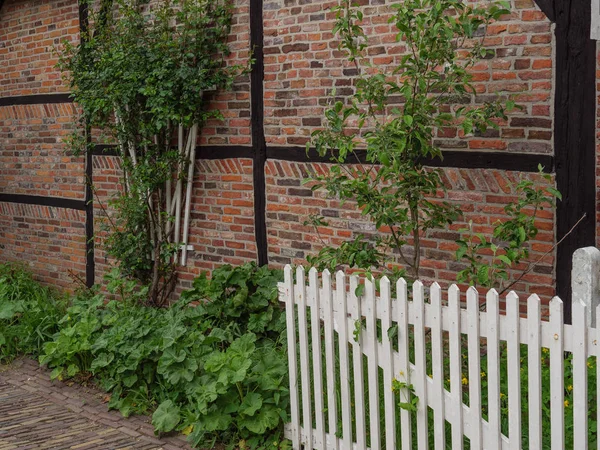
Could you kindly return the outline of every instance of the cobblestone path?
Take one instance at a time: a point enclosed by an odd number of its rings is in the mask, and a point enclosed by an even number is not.
[[[19,449],[112,449],[169,450],[190,448],[181,436],[156,439],[148,418],[139,416],[125,419],[117,411],[108,411],[103,393],[74,384],[70,385],[60,382],[51,382],[48,371],[39,367],[36,362],[28,359],[20,359],[7,366],[0,366],[0,450]]]

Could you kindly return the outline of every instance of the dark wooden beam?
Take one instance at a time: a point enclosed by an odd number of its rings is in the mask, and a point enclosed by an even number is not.
[[[547,16],[550,21],[555,22],[555,9],[554,0],[535,0],[535,2],[541,10]],[[582,1],[591,1],[589,0],[579,0]]]
[[[268,251],[266,221],[266,190],[265,167],[267,156],[267,150],[264,129],[264,88],[263,84],[264,76],[264,53],[263,48],[264,40],[263,17],[263,0],[250,0],[250,46],[253,53],[254,63],[250,74],[251,104],[251,128],[253,155],[254,210],[255,216],[255,236],[258,262],[260,266],[268,264]]]
[[[85,192],[86,218],[85,227],[86,249],[86,285],[91,288],[95,283],[95,249],[94,226],[93,180],[93,150],[89,144],[91,144],[91,128],[86,123],[86,135],[88,146],[85,156]],[[79,0],[79,17],[80,43],[85,43],[85,35],[89,26],[89,17],[88,2]]]
[[[85,211],[86,207],[85,201],[81,200],[65,198],[18,194],[0,193],[0,202],[17,203],[22,204],[44,206],[76,210]]]
[[[556,2],[554,7],[556,26],[556,59],[554,138],[557,187],[563,195],[563,201],[558,203],[556,232],[558,240],[565,236],[582,216],[586,214],[586,219],[558,246],[556,270],[557,284],[557,293],[565,303],[564,322],[571,323],[571,268],[573,251],[581,247],[595,245],[596,209],[596,173],[595,119],[596,101],[596,42],[590,39],[591,0],[561,0]]]
[[[554,169],[554,159],[552,155],[536,154],[518,154],[502,152],[443,151],[443,158],[437,158],[422,162],[429,167],[477,169],[492,169],[525,172],[538,172],[538,165],[541,164],[545,173],[552,173]],[[320,156],[313,148],[308,151],[303,147],[269,147],[267,149],[267,158],[287,161],[302,162],[312,162],[331,163],[331,155]],[[367,162],[365,151],[358,151],[347,159],[347,163]]]
[[[58,93],[56,94],[45,94],[21,96],[4,97],[0,98],[0,106],[32,105],[43,104],[72,103],[73,101],[69,93]]]

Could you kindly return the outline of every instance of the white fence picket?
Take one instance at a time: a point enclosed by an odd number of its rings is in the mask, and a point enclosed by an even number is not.
[[[392,387],[392,381],[394,377],[394,365],[393,367],[394,352],[391,340],[389,335],[392,324],[392,307],[390,287],[390,283],[387,277],[383,277],[380,282],[380,286],[382,314],[381,322],[382,334],[382,341],[384,356],[381,362],[383,369],[384,395],[385,423],[385,434],[386,450],[396,450],[396,421],[394,395],[390,394]]]
[[[293,275],[291,266],[286,265],[284,271],[284,277],[286,313],[287,340],[288,346],[288,357],[291,412],[292,438],[291,438],[294,450],[300,450],[300,417],[297,370],[297,357],[296,350],[297,346],[295,316],[295,296]]]
[[[303,267],[299,266],[296,271],[296,291],[298,295],[298,320],[300,353],[300,359],[301,363],[300,367],[301,379],[302,403],[302,425],[306,438],[304,442],[305,448],[311,450],[313,445],[312,432],[313,428],[312,423],[312,407],[311,382],[309,358],[308,327],[306,289],[305,272]]]
[[[529,429],[529,442],[530,448],[541,448],[542,444],[541,410],[541,357],[540,318],[540,298],[536,295],[531,295],[528,299],[527,305],[528,361],[528,389]]]
[[[367,445],[366,418],[364,388],[363,357],[363,348],[362,344],[364,336],[360,332],[353,336],[352,343],[352,348],[354,383],[355,415],[356,440],[358,449],[365,450]],[[349,301],[352,314],[352,320],[355,326],[362,326],[362,311],[360,299],[355,295],[358,284],[358,277],[351,276]]]
[[[425,319],[424,286],[420,281],[416,281],[413,285],[413,302],[415,314],[414,330],[415,363],[414,381],[416,395],[419,399],[417,407],[417,441],[419,450],[424,450],[428,449],[428,418],[427,385],[426,358],[425,335]]]
[[[356,276],[350,277],[350,288],[347,293],[345,275],[339,271],[334,294],[329,272],[324,272],[321,288],[316,270],[312,269],[309,274],[308,291],[304,270],[298,267],[295,284],[292,268],[286,265],[284,282],[279,285],[281,299],[285,304],[286,313],[291,412],[291,423],[286,426],[285,435],[291,438],[293,449],[340,450],[380,450],[383,444],[382,427],[385,423],[385,449],[413,450],[414,443],[419,450],[428,449],[430,437],[438,450],[446,447],[445,420],[451,423],[452,450],[462,450],[464,437],[469,439],[471,449],[521,450],[524,435],[529,448],[540,448],[548,442],[553,450],[565,450],[565,411],[564,352],[572,353],[573,391],[573,447],[584,450],[588,449],[588,357],[595,357],[598,364],[600,332],[586,325],[586,306],[578,300],[573,304],[573,326],[563,324],[563,303],[558,297],[550,301],[550,318],[542,320],[540,299],[534,294],[527,301],[527,318],[520,318],[519,298],[512,292],[506,297],[506,315],[500,314],[498,294],[492,290],[487,293],[487,311],[479,313],[479,293],[471,287],[467,292],[467,308],[461,310],[459,289],[455,286],[448,288],[448,306],[442,306],[442,290],[436,282],[430,288],[430,303],[425,301],[423,284],[418,281],[413,284],[413,301],[408,301],[406,282],[397,282],[397,301],[392,301],[388,278],[381,279],[381,295],[377,298],[373,281],[365,280],[365,298],[355,296],[359,282]],[[391,388],[393,378],[411,385],[418,400],[416,411],[416,442],[412,443],[411,412],[397,407],[395,396],[402,402],[411,403],[409,388],[393,394]],[[527,346],[529,428],[522,431],[521,404],[521,345]],[[550,366],[550,421],[548,430],[542,428],[542,366],[548,358]],[[462,337],[465,333],[468,339],[468,378],[464,378],[462,367]],[[508,437],[502,434],[500,413],[508,394]],[[444,332],[448,332],[449,375],[444,375]],[[394,349],[388,333],[395,321],[398,327],[398,352]],[[507,363],[507,391],[501,390],[501,361]],[[365,399],[364,360],[368,370],[369,399]],[[487,367],[481,367],[481,342],[485,344]],[[487,398],[482,398],[481,377],[487,377]],[[414,364],[409,361],[411,334],[414,340]],[[464,388],[469,390],[469,406],[464,405],[462,399]],[[482,403],[487,399],[487,418],[483,420]],[[427,374],[427,358],[431,359],[432,375]],[[380,421],[380,403],[383,403],[384,421]],[[450,391],[444,388],[445,377],[449,377]],[[506,354],[500,352],[502,341],[506,341]],[[429,422],[428,408],[433,410],[433,423]],[[383,388],[379,389],[380,370],[383,374]],[[367,421],[369,426],[369,447],[367,447]],[[337,404],[338,394],[341,398],[341,412]],[[338,413],[342,419],[342,429],[338,425]],[[352,345],[352,364],[350,360],[349,345]],[[334,346],[337,331],[339,347]],[[369,416],[365,415],[368,400]],[[309,323],[307,308],[311,308]],[[336,365],[336,350],[340,359]],[[600,307],[595,313],[600,317]]]
[[[375,284],[369,279],[365,279],[365,286],[366,322],[366,335],[368,343],[369,352],[367,361],[368,367],[369,414],[370,436],[370,450],[380,450],[381,445],[379,398],[379,369],[377,345],[378,344],[377,329],[377,308],[375,292]]]
[[[565,446],[564,439],[564,348],[563,343],[564,339],[562,327],[564,322],[563,311],[563,303],[559,298],[555,297],[550,301],[550,323],[554,333],[550,348],[550,386],[551,396],[550,400],[551,414],[551,446],[552,450],[564,450]]]
[[[318,448],[324,449],[326,443],[326,437],[323,394],[323,375],[322,366],[321,335],[321,325],[320,312],[321,308],[319,283],[317,270],[314,267],[309,270],[309,297],[312,302],[311,313],[312,360],[313,364],[313,373],[316,435]]]
[[[337,436],[337,422],[336,379],[335,350],[334,318],[333,311],[333,304],[331,280],[331,273],[326,269],[323,273],[322,278],[323,288],[322,299],[322,303],[324,311],[324,330],[327,391],[328,429],[328,433],[331,437],[330,445],[332,450],[339,450],[339,440]]]
[[[432,405],[434,413],[434,444],[436,450],[444,450],[446,446],[445,427],[444,400],[444,370],[442,328],[441,288],[438,283],[433,283],[430,289],[432,317],[431,339],[432,345],[432,360],[433,392]]]
[[[572,305],[572,319],[574,324],[581,324],[581,326],[575,326],[573,331],[574,337],[574,342],[572,366],[573,372],[573,426],[574,448],[578,450],[588,450],[588,400],[587,359],[587,327],[585,326],[586,320],[586,306],[580,301],[574,301]]]
[[[482,448],[482,434],[481,385],[480,344],[479,298],[479,295],[476,289],[472,287],[467,290],[468,344],[468,380],[469,390],[470,430],[470,448],[474,450],[478,450]]]
[[[463,424],[462,359],[461,346],[462,342],[461,325],[460,291],[456,285],[452,285],[449,289],[448,298],[449,324],[449,345],[450,367],[450,381],[452,405],[452,413],[450,416],[452,419],[452,450],[462,450],[464,447]]]
[[[350,448],[352,441],[351,407],[349,383],[350,383],[348,341],[347,310],[346,293],[346,279],[345,275],[342,271],[338,271],[336,278],[336,303],[338,310],[339,342],[340,364],[340,376],[342,404],[342,423],[344,448]]]
[[[408,295],[407,284],[404,279],[398,279],[396,286],[397,298],[396,302],[397,306],[398,340],[398,373],[399,381],[409,383],[409,358]],[[402,450],[412,450],[412,429],[409,411],[403,407],[400,412],[400,421]],[[410,393],[405,390],[400,390],[399,395],[400,402],[410,402]]]
[[[508,389],[508,406],[509,436],[510,450],[521,450],[522,446],[521,391],[521,355],[520,346],[521,346],[519,321],[520,321],[519,303],[519,298],[514,292],[510,292],[507,297],[506,302],[506,328],[508,329],[507,344],[507,367]]]
[[[500,450],[501,446],[500,391],[500,371],[499,342],[499,297],[497,291],[493,289],[488,292],[486,297],[487,339],[487,369],[488,407],[489,439],[486,440],[486,448],[493,450]]]

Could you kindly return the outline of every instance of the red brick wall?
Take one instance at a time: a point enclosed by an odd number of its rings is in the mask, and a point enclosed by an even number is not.
[[[0,192],[80,199],[84,199],[84,174],[83,157],[73,157],[68,155],[63,140],[71,131],[75,113],[74,104],[48,104],[46,105],[25,105],[0,107],[0,148]]]
[[[358,210],[355,203],[348,202],[342,206],[337,199],[328,198],[323,190],[312,191],[309,185],[302,185],[300,181],[315,172],[326,173],[330,166],[326,164],[291,163],[283,161],[269,161],[267,165],[267,225],[270,262],[274,265],[295,264],[304,263],[307,255],[314,254],[326,244],[336,246],[348,239],[353,239],[359,235],[370,236],[377,232],[374,225]],[[456,262],[455,253],[457,246],[454,241],[460,237],[458,230],[465,228],[472,220],[474,231],[491,237],[494,224],[503,217],[503,207],[507,202],[515,199],[513,186],[522,178],[537,179],[538,175],[483,169],[444,169],[444,182],[448,190],[444,199],[461,205],[465,216],[447,229],[431,231],[422,241],[422,268],[419,276],[426,280],[450,283],[455,281],[457,272],[465,268],[464,264]],[[554,294],[554,262],[555,254],[552,250],[535,269],[513,287],[524,296],[535,292],[547,300]],[[536,260],[550,250],[554,241],[554,214],[550,211],[542,211],[537,222],[540,232],[531,245],[531,259]],[[310,214],[322,214],[331,226],[319,228],[319,237],[312,226],[304,226]]]
[[[226,159],[210,161],[197,161],[196,165],[189,235],[189,243],[195,250],[188,252],[187,266],[180,268],[180,288],[190,287],[192,279],[203,271],[209,271],[223,264],[238,265],[248,261],[256,260],[256,247],[254,235],[254,206],[252,176],[252,159]],[[96,238],[95,262],[96,266],[96,278],[98,283],[113,264],[103,249],[105,234],[102,230],[106,215],[111,210],[107,202],[114,195],[121,176],[119,159],[111,156],[94,156],[94,184],[96,192],[94,207]]]
[[[24,205],[0,202],[0,262],[16,262],[29,265],[37,278],[45,283],[59,286],[71,290],[85,281],[85,214],[81,211],[34,205]]]
[[[250,112],[250,82],[248,73],[240,76],[235,81],[232,92],[209,94],[212,101],[212,108],[221,110],[225,120],[217,121],[210,121],[202,131],[198,142],[203,145],[251,145]],[[226,60],[228,64],[237,65],[246,65],[250,56],[249,0],[234,0],[235,7],[229,44],[231,52],[230,56]]]
[[[0,97],[65,92],[68,88],[62,83],[60,71],[55,67],[58,58],[53,48],[59,49],[65,39],[76,43],[79,39],[78,5],[76,1],[66,0],[5,0],[0,16]]]
[[[265,130],[268,143],[279,145],[304,145],[310,137],[310,133],[321,126],[325,105],[329,104],[332,88],[341,96],[351,95],[356,69],[344,60],[337,49],[339,40],[332,33],[336,14],[329,9],[339,3],[335,0],[301,1],[265,0]],[[515,101],[524,109],[512,112],[508,125],[504,123],[499,131],[491,130],[484,136],[465,141],[456,139],[457,130],[446,130],[438,135],[440,148],[484,150],[504,150],[513,152],[552,153],[553,59],[553,36],[550,22],[532,0],[512,0],[510,16],[488,27],[485,45],[494,51],[495,57],[480,62],[473,68],[474,84],[478,94],[474,102],[490,101],[496,93],[514,96]],[[375,66],[385,69],[398,62],[406,51],[405,45],[395,42],[395,27],[388,23],[391,8],[383,2],[376,0],[362,0],[365,32],[370,38],[369,61]]]
[[[352,74],[337,51],[337,43],[332,33],[333,15],[328,8],[338,2],[331,0],[264,0],[265,56],[265,132],[268,145],[287,146],[305,145],[311,132],[323,125],[321,118],[333,87],[343,96],[352,93]],[[511,0],[512,14],[488,29],[487,45],[495,50],[495,57],[480,63],[473,69],[480,102],[495,93],[513,94],[523,110],[515,111],[499,131],[461,141],[452,129],[437,137],[442,148],[483,151],[490,150],[544,154],[552,153],[553,39],[552,26],[531,0]],[[210,270],[223,263],[237,264],[257,259],[251,159],[197,161],[190,240],[195,249],[189,254],[188,267],[182,270],[181,287],[189,286],[191,278],[202,270]],[[72,105],[43,105],[22,107],[0,107],[0,193],[17,193],[83,199],[83,159],[67,157],[61,140],[70,129],[74,111]],[[63,38],[78,41],[77,1],[6,0],[0,15],[0,97],[65,92],[52,50]],[[308,254],[321,248],[313,230],[302,225],[308,213],[323,212],[333,224],[322,232],[327,242],[338,243],[360,232],[375,232],[350,203],[343,207],[320,192],[311,193],[300,183],[313,169],[327,170],[328,165],[291,163],[272,159],[266,166],[268,254],[272,265],[303,262]],[[69,283],[68,269],[84,274],[84,212],[54,208],[5,205],[0,210],[1,237],[0,260],[28,260],[44,281],[56,276],[62,286]],[[516,180],[520,174],[495,170],[445,169],[448,199],[464,203],[465,220],[472,220],[487,234],[492,223],[501,216],[502,204],[512,198],[508,182]],[[212,94],[212,107],[221,109],[226,120],[207,124],[198,142],[203,145],[251,145],[249,75],[240,76],[231,92]],[[388,8],[381,0],[363,0],[365,30],[371,37],[370,61],[382,67],[395,63],[403,52],[392,39],[394,31],[387,22]],[[451,282],[461,266],[454,261],[456,230],[465,224],[458,223],[452,229],[436,232],[426,238],[424,252],[424,276]],[[232,64],[243,62],[249,55],[249,0],[237,0],[230,44],[233,52],[227,61]],[[95,189],[103,204],[115,191],[120,174],[118,159],[109,156],[93,157]],[[548,298],[554,291],[553,252],[517,288],[523,293],[537,292]],[[533,246],[534,258],[551,248],[554,238],[554,218],[552,214],[540,218],[541,233]],[[99,282],[111,262],[104,257],[101,232],[96,236],[96,278]],[[70,264],[56,263],[64,256],[51,250],[65,248]],[[95,200],[96,232],[103,211]],[[41,249],[39,258],[29,247],[32,242]]]

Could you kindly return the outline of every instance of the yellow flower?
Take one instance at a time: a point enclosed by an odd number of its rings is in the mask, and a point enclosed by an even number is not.
[[[593,363],[590,361],[587,362],[587,367],[589,368],[593,368]]]
[[[565,400],[564,402],[564,406],[567,407],[569,407],[570,404],[568,400]]]
[[[400,376],[404,376],[404,372],[402,371],[399,372]]]
[[[505,398],[506,396],[507,395],[501,392],[500,394],[500,398]]]
[[[549,349],[547,348],[542,348],[542,353],[549,353]]]
[[[465,377],[462,378],[462,383],[463,385],[467,385],[468,383],[468,379]]]
[[[483,378],[487,375],[486,374],[485,372],[481,372],[481,378]]]
[[[571,385],[570,384],[567,388],[568,391],[572,391],[573,390],[573,386]]]

